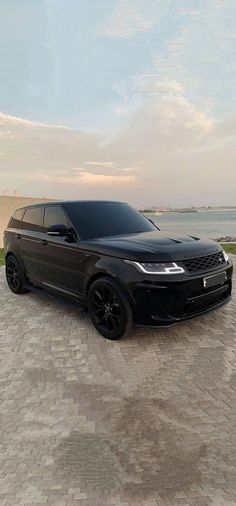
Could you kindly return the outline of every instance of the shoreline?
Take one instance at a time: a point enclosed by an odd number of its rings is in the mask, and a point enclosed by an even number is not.
[[[236,237],[228,236],[223,236],[225,237],[221,237],[213,239],[214,240],[221,243],[226,244],[234,244],[232,245],[236,244]]]
[[[151,209],[145,208],[147,209],[142,209],[138,211],[145,214],[154,214],[152,215],[159,214],[187,214],[206,213],[223,213],[236,212],[236,208],[216,208],[206,209],[200,208],[186,209],[182,208],[178,209]]]

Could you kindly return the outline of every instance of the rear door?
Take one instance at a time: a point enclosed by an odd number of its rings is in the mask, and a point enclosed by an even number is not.
[[[19,261],[21,261],[21,249],[20,245],[21,231],[21,224],[22,218],[25,212],[25,208],[20,208],[22,209],[17,209],[13,214],[10,219],[6,229],[4,232],[4,244],[5,254],[9,251],[15,254]]]
[[[71,224],[69,223],[64,211],[60,205],[50,205],[44,207],[43,230],[40,235],[41,241],[41,248],[40,252],[41,268],[42,281],[52,287],[58,288],[61,292],[66,291],[78,293],[78,242],[76,238],[72,239],[68,239],[67,237],[51,236],[47,234],[47,232],[49,226],[61,224],[71,228]]]
[[[21,229],[18,234],[20,241],[19,241],[22,259],[24,264],[26,273],[29,278],[39,279],[41,275],[40,260],[40,233],[42,229],[43,206],[35,206],[26,208],[22,221]]]

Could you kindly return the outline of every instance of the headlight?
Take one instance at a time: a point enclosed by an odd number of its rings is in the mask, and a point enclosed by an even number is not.
[[[125,260],[125,262],[130,264],[137,268],[137,270],[138,270],[147,274],[178,274],[183,273],[185,272],[184,268],[177,264],[173,262],[163,263],[144,263],[127,260]]]
[[[225,261],[228,262],[229,261],[229,257],[227,253],[223,250],[223,253]]]

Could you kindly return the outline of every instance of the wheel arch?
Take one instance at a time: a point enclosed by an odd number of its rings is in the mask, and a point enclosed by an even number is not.
[[[108,273],[104,271],[103,273],[102,271],[92,275],[89,279],[86,286],[86,295],[88,295],[89,290],[93,282],[97,280],[98,279],[106,277],[110,277],[112,279],[117,279],[115,275],[109,274]]]
[[[6,261],[9,256],[12,256],[17,260],[21,267],[24,273],[25,273],[25,269],[24,265],[22,261],[14,252],[9,250],[10,251],[7,251],[5,255],[5,259]]]
[[[126,294],[133,308],[134,308],[135,304],[135,301],[132,295],[125,284],[121,281],[119,277],[111,273],[106,272],[104,271],[105,272],[100,272],[93,275],[92,275],[87,284],[86,289],[86,296],[88,296],[88,293],[91,286],[93,282],[97,280],[97,279],[104,278],[104,277],[112,279],[116,281],[124,291]]]

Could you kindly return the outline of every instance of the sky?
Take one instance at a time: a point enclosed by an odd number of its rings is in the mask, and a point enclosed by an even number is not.
[[[230,0],[66,0],[0,0],[0,195],[4,190],[10,194],[16,191],[25,196],[65,198],[106,198],[127,201],[138,207],[155,206],[236,205],[236,1]]]

